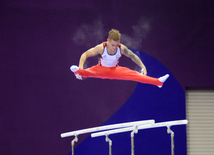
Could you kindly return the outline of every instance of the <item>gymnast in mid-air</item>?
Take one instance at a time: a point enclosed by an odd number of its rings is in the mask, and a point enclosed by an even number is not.
[[[169,74],[167,74],[159,78],[155,78],[153,77],[147,76],[147,70],[145,66],[137,55],[135,54],[124,45],[120,43],[120,38],[121,34],[118,30],[112,29],[109,33],[107,40],[107,42],[104,42],[88,50],[81,55],[79,63],[79,66],[73,65],[69,68],[75,74],[76,78],[82,80],[82,76],[84,78],[92,77],[93,78],[110,79],[125,80],[134,81],[146,84],[151,84],[159,87],[160,88],[162,87],[164,82],[166,81],[169,76]],[[135,63],[141,67],[141,73],[138,72],[134,70],[132,70],[126,67],[122,67],[118,65],[119,61],[119,58],[123,55],[124,55],[132,59]],[[85,69],[83,69],[84,64],[86,61],[88,57],[96,56],[97,54],[99,58],[98,64],[89,68]]]

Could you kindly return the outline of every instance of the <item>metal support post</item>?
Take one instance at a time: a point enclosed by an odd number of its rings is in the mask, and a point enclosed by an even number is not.
[[[170,129],[170,125],[168,128],[167,126],[167,133],[170,134],[171,134],[171,155],[174,155],[174,132]]]
[[[75,137],[71,142],[72,151],[72,155],[74,155],[74,143],[77,142],[78,142],[78,138],[76,134]]]
[[[106,135],[106,142],[109,142],[109,155],[112,155],[112,142],[108,137],[108,135]]]

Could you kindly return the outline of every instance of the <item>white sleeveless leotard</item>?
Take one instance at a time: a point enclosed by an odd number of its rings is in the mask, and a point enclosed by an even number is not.
[[[106,47],[105,45],[104,50],[102,54],[100,59],[100,63],[102,66],[109,67],[116,67],[119,62],[119,58],[121,57],[121,51],[119,47],[117,47],[117,49],[116,53],[112,55],[108,53],[107,49],[107,45]]]

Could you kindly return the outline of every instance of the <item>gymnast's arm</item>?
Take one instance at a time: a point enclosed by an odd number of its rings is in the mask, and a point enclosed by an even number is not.
[[[142,68],[141,70],[141,74],[146,75],[147,73],[146,67],[145,66],[137,55],[135,54],[125,46],[123,45],[121,45],[121,53],[126,56],[132,59],[132,61],[133,61]]]
[[[81,55],[79,63],[79,68],[83,69],[84,64],[88,57],[92,57],[98,55],[98,54],[102,54],[103,50],[103,45],[101,44],[98,45],[88,50]]]

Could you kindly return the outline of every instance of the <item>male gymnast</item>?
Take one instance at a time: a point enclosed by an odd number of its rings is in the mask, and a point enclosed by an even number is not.
[[[109,33],[107,40],[107,42],[104,42],[88,50],[81,55],[79,63],[79,67],[75,65],[70,66],[70,70],[75,73],[76,78],[82,80],[82,77],[87,78],[89,77],[105,79],[110,79],[125,80],[134,81],[147,84],[151,84],[159,87],[160,88],[162,87],[164,82],[166,81],[169,76],[169,74],[167,74],[159,78],[155,78],[148,76],[147,75],[147,70],[145,66],[137,55],[135,54],[124,45],[120,43],[120,39],[121,35],[119,31],[115,29],[112,29]],[[119,58],[123,55],[124,55],[132,59],[135,63],[141,67],[141,73],[138,72],[134,70],[132,70],[126,67],[122,67],[118,65],[119,61]],[[97,55],[99,56],[99,60],[97,65],[91,67],[86,69],[83,69],[84,64],[86,61],[88,57],[96,56]]]

